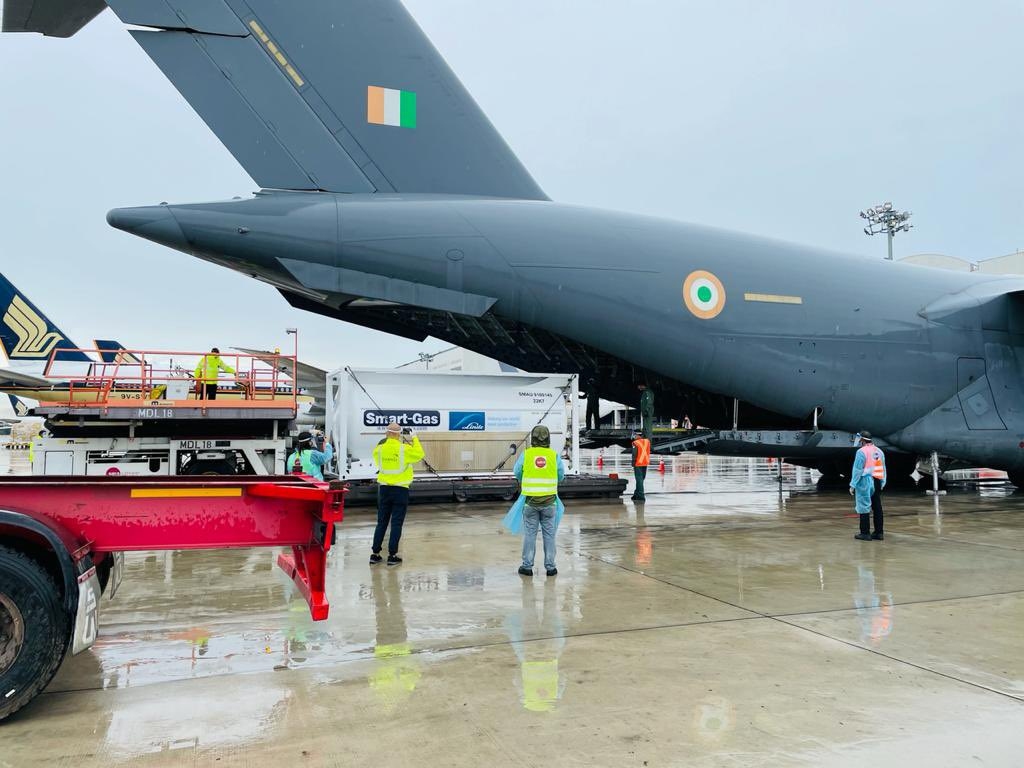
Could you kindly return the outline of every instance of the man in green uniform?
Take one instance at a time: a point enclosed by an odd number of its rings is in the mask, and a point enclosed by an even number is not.
[[[650,440],[653,435],[654,409],[654,396],[652,392],[645,383],[639,383],[637,388],[641,391],[640,400],[640,410],[642,422],[642,432],[644,437]]]

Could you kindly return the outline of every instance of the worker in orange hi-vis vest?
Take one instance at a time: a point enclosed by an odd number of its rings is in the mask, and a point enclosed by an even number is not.
[[[855,443],[858,447],[851,476],[850,491],[857,499],[857,511],[859,515],[859,532],[854,537],[861,540],[884,540],[881,493],[887,481],[884,452],[875,445],[869,432],[863,431],[856,436]],[[871,532],[871,519],[873,515],[874,533]]]
[[[636,501],[645,501],[645,495],[644,482],[650,461],[651,447],[651,441],[642,434],[635,431],[632,433],[631,456],[631,462],[634,468],[634,473],[636,481],[636,487],[631,498]]]

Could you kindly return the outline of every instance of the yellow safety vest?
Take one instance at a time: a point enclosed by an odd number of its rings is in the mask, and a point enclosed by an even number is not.
[[[373,459],[378,468],[377,481],[380,485],[398,486],[408,488],[413,480],[413,465],[424,458],[425,452],[418,437],[414,437],[411,445],[394,438],[389,438],[383,443],[377,445],[373,452]]]
[[[204,356],[197,365],[194,372],[194,377],[198,380],[204,383],[217,383],[219,371],[223,371],[227,373],[235,373],[235,370],[223,362],[218,354],[210,354]]]
[[[553,449],[533,447],[525,451],[521,486],[523,495],[530,497],[552,496],[557,494],[558,487],[557,464],[557,455]]]

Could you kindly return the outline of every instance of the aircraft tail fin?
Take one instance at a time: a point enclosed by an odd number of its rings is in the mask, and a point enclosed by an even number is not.
[[[0,22],[0,32],[37,32],[47,36],[66,38],[72,36],[106,8],[106,2],[102,0],[3,0]]]
[[[547,198],[399,0],[167,0],[163,2],[107,0],[123,23],[153,28],[130,33],[258,184],[265,188],[358,192],[445,193],[533,199]]]
[[[56,360],[79,361],[89,362],[89,357],[80,351],[59,352],[60,349],[77,350],[77,345],[73,342],[2,274],[0,275],[0,343],[4,353],[11,362],[37,362],[41,365],[50,359],[51,354],[57,349]]]
[[[19,397],[9,393],[7,396],[9,398],[10,404],[15,415],[21,419],[30,415],[31,407],[30,405]]]
[[[141,362],[134,354],[127,352],[125,347],[119,341],[98,339],[93,341],[103,363],[129,363],[136,364]]]

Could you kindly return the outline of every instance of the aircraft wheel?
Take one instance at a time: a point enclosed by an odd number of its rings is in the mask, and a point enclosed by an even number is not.
[[[70,621],[63,609],[60,594],[51,577],[39,563],[20,552],[0,546],[0,692],[0,722],[30,702],[50,681],[58,670],[66,651],[70,630]]]

